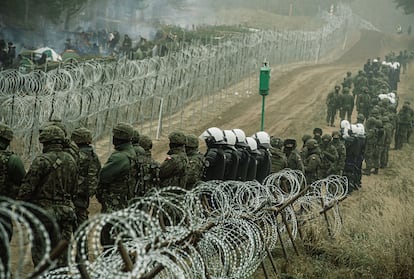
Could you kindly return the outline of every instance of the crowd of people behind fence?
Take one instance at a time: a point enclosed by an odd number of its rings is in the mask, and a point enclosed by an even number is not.
[[[312,134],[304,134],[300,144],[292,137],[270,136],[266,131],[259,131],[248,137],[243,130],[237,128],[225,130],[215,127],[208,128],[199,137],[176,131],[169,135],[169,151],[161,164],[152,158],[152,141],[150,137],[141,134],[128,123],[119,123],[112,129],[112,139],[114,151],[102,166],[92,146],[92,132],[81,126],[70,133],[62,122],[58,120],[43,124],[39,132],[39,141],[43,146],[43,152],[34,158],[27,173],[21,159],[8,149],[14,131],[5,124],[0,124],[0,196],[30,202],[45,209],[58,222],[60,235],[53,233],[53,224],[43,218],[46,228],[52,236],[52,246],[62,239],[70,240],[75,229],[87,219],[90,199],[94,195],[102,206],[101,213],[110,213],[127,207],[130,201],[146,194],[154,188],[174,186],[190,189],[201,181],[219,180],[256,181],[261,183],[269,174],[288,168],[303,172],[308,184],[331,175],[342,175],[347,177],[349,182],[348,194],[360,188],[362,174],[377,174],[379,169],[388,166],[388,154],[393,136],[395,141],[395,149],[399,149],[409,141],[414,114],[407,100],[397,113],[399,98],[396,92],[401,62],[396,64],[397,55],[391,54],[382,63],[379,58],[367,62],[355,78],[349,72],[341,84],[336,86],[334,92],[328,95],[328,124],[332,127],[337,119],[336,114],[340,110],[339,128],[330,133],[324,133],[322,128],[314,128]],[[32,251],[33,263],[37,265],[45,251],[43,240],[35,235]],[[102,234],[101,241],[104,246],[114,244],[108,227]],[[2,216],[9,239],[12,235],[12,223]],[[356,123],[350,123],[355,101],[358,113]],[[207,147],[206,154],[201,154],[199,150],[199,140],[203,140]],[[338,95],[341,87],[343,96],[333,103],[331,95]],[[60,267],[66,264],[64,252],[59,261]],[[344,101],[352,100],[350,108],[344,106]],[[364,160],[366,167],[362,173],[362,167]],[[329,106],[336,104],[335,110]]]

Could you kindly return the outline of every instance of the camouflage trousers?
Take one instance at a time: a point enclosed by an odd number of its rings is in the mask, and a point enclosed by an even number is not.
[[[126,208],[128,205],[128,201],[126,196],[116,195],[108,195],[104,196],[101,213],[111,213]],[[102,228],[101,235],[101,243],[104,248],[105,249],[110,247],[115,244],[116,232],[112,224],[107,224]]]
[[[52,249],[56,247],[60,240],[65,240],[70,241],[73,233],[73,228],[76,223],[76,216],[72,207],[64,205],[51,205],[42,208],[49,214],[46,216],[37,212],[35,214],[44,226],[50,237]],[[32,251],[32,259],[35,267],[39,264],[44,257],[46,251],[45,240],[41,232],[35,229]],[[67,254],[65,250],[58,259],[58,267],[67,266]]]
[[[367,142],[365,149],[365,155],[366,169],[369,170],[373,169],[374,168],[379,168],[380,164],[380,154],[378,146],[375,144],[368,144]]]
[[[389,146],[383,146],[381,147],[380,148],[380,167],[383,168],[387,167],[389,158]]]
[[[335,118],[337,113],[337,109],[333,107],[329,107],[328,105],[327,111],[327,115],[326,120],[327,124],[332,125],[334,124]]]

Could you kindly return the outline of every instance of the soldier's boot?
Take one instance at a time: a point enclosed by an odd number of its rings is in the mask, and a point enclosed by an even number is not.
[[[378,174],[378,168],[375,168],[373,172],[371,173],[375,174]]]
[[[371,169],[364,169],[362,172],[363,176],[364,175],[370,176],[371,172]]]

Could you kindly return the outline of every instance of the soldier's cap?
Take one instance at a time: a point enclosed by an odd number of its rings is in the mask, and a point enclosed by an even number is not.
[[[5,124],[0,122],[0,138],[5,139],[7,141],[11,141],[13,138],[13,131],[9,126]]]
[[[140,139],[140,134],[138,130],[137,129],[133,129],[132,138],[133,139],[131,139],[133,143],[138,143]]]
[[[122,122],[119,122],[113,129],[113,137],[118,139],[125,140],[131,140],[132,138],[133,132],[133,128],[130,124]]]
[[[332,138],[340,138],[340,132],[338,131],[333,131],[332,134]]]
[[[285,139],[284,142],[284,146],[287,147],[296,147],[297,144],[296,139],[288,138],[290,139]]]
[[[169,139],[170,143],[178,145],[186,145],[187,141],[186,135],[184,133],[176,131],[169,134]]]
[[[141,135],[139,139],[139,144],[144,150],[148,151],[152,149],[152,141],[150,137],[146,135]]]
[[[322,135],[323,132],[321,128],[316,127],[316,128],[313,129],[313,134],[318,134]]]
[[[187,135],[187,138],[186,147],[194,148],[198,148],[199,146],[199,144],[198,137],[192,134],[188,134],[190,135]]]
[[[71,138],[76,144],[80,144],[84,143],[89,144],[92,142],[92,134],[90,130],[84,127],[78,127],[80,128],[76,128],[72,133]]]

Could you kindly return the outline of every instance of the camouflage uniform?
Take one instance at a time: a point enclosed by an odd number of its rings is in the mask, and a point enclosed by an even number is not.
[[[287,158],[287,167],[293,170],[298,170],[304,173],[304,166],[301,155],[299,153],[296,149],[297,144],[295,139],[286,139],[284,142],[284,148],[283,150]]]
[[[198,138],[194,135],[187,135],[186,153],[189,161],[188,168],[186,187],[186,189],[191,189],[195,186],[197,182],[201,181],[204,171],[205,162],[203,154],[200,153],[198,149],[199,145]]]
[[[78,128],[73,131],[71,138],[78,146],[80,151],[79,154],[79,168],[78,191],[74,200],[75,209],[78,225],[80,225],[88,219],[88,210],[90,198],[95,195],[98,183],[98,175],[101,168],[101,164],[97,155],[90,144],[92,141],[92,134],[87,128]]]
[[[146,194],[150,190],[154,188],[158,188],[160,185],[160,180],[159,176],[160,170],[160,164],[152,158],[151,150],[152,148],[152,142],[151,138],[145,135],[141,135],[139,141],[140,146],[143,148],[145,153],[139,159],[139,164],[140,168],[139,175],[137,183],[136,191],[136,196],[142,196]]]
[[[357,97],[356,102],[357,113],[364,115],[365,119],[369,117],[370,106],[371,102],[369,93],[368,92],[368,88],[363,86],[362,91]]]
[[[131,142],[133,130],[131,125],[124,123],[118,123],[113,129],[113,143],[115,147],[115,151],[110,156],[105,164],[102,168],[99,175],[99,179],[96,196],[98,200],[102,205],[101,213],[110,213],[127,207],[129,199],[133,198],[136,182],[136,178],[138,171],[138,165],[136,161],[136,154]]]
[[[352,85],[353,85],[353,81],[352,74],[351,72],[347,72],[347,75],[344,79],[344,81],[342,85],[343,85],[343,88],[347,87],[347,88],[351,89]]]
[[[391,144],[392,138],[393,127],[390,121],[389,117],[385,116],[382,119],[383,126],[384,132],[384,139],[382,151],[380,155],[380,168],[384,168],[387,167],[388,163],[389,153],[389,149]]]
[[[11,140],[13,139],[13,132],[10,127],[0,122],[0,197],[6,197],[15,199],[18,193],[21,182],[25,174],[24,166],[22,160],[15,154],[7,149]],[[4,265],[3,274],[8,274],[9,270],[7,264],[10,260],[9,255],[6,253],[7,239],[0,239],[0,260]],[[0,227],[4,228],[9,241],[11,240],[13,232],[13,225],[10,217],[2,213],[0,216]]]
[[[351,117],[354,106],[354,97],[349,93],[349,89],[348,87],[344,87],[342,91],[342,95],[340,97],[340,116],[341,120],[344,120],[346,118],[349,122],[351,121]]]
[[[321,144],[322,138],[321,139],[323,132],[321,128],[314,128],[313,131],[313,139],[315,139],[317,141],[318,145]]]
[[[407,143],[409,132],[412,127],[411,128],[413,118],[411,110],[408,104],[404,104],[402,108],[398,113],[397,118],[397,126],[395,134],[395,149],[401,149],[403,145],[403,143]]]
[[[329,93],[326,100],[327,110],[327,117],[326,119],[327,125],[334,126],[334,123],[337,111],[339,107],[340,100],[339,89],[340,91],[340,86],[336,84],[335,89],[335,90]]]
[[[133,132],[132,140],[131,141],[135,151],[138,158],[138,160],[141,156],[145,156],[146,152],[142,146],[140,146],[140,135],[138,130],[134,129]]]
[[[46,218],[42,215],[38,216],[45,226],[51,238],[53,248],[61,238],[70,242],[74,225],[76,225],[76,216],[74,210],[74,206],[72,201],[77,192],[78,178],[78,169],[72,158],[67,153],[63,151],[64,133],[61,129],[56,126],[49,126],[42,130],[39,136],[39,140],[43,145],[43,154],[37,156],[33,161],[30,169],[24,179],[19,191],[18,198],[19,199],[33,203],[45,209],[50,218]],[[39,232],[35,233],[34,242],[32,249],[32,258],[35,266],[39,263],[44,253],[44,242]],[[58,263],[61,267],[66,264],[66,253],[62,253]],[[54,230],[53,222],[50,220],[55,220],[59,227],[60,237]]]
[[[301,149],[300,151],[300,155],[302,159],[303,162],[307,157],[307,149],[306,144],[307,140],[312,139],[312,136],[308,134],[306,134],[302,136],[302,140],[303,144]]]
[[[382,122],[378,118],[379,110],[375,108],[371,110],[370,117],[366,121],[365,129],[366,131],[365,159],[366,164],[366,168],[362,174],[370,175],[373,168],[375,169],[373,173],[375,174],[378,173],[379,163],[378,132],[378,127],[382,125]]]
[[[283,169],[287,167],[287,160],[286,156],[282,150],[281,149],[283,146],[283,140],[282,140],[278,138],[271,138],[271,146],[269,150],[270,150],[272,156],[271,157],[271,163],[272,161],[271,169],[271,173],[276,173]]]
[[[169,155],[161,165],[160,168],[160,173],[161,187],[176,186],[183,188],[187,187],[186,186],[188,169],[188,164],[189,164],[187,156],[185,152],[186,137],[183,133],[179,132],[174,132],[169,135],[170,149],[167,154]]]
[[[308,186],[309,185],[321,178],[319,177],[320,172],[321,162],[320,152],[317,141],[314,139],[309,139],[306,143],[307,152],[307,156],[305,160],[304,161],[305,171],[305,175]]]
[[[338,158],[338,154],[336,149],[331,143],[332,137],[328,134],[324,134],[322,137],[322,143],[319,147],[321,151],[321,158],[320,177],[323,178],[327,177],[330,175],[335,174],[335,168]]]
[[[345,166],[346,152],[345,144],[343,142],[340,138],[340,134],[338,131],[334,131],[333,133],[332,131],[332,138],[331,145],[335,147],[338,154],[338,158],[335,163],[334,170],[333,174],[340,175],[342,175]]]

